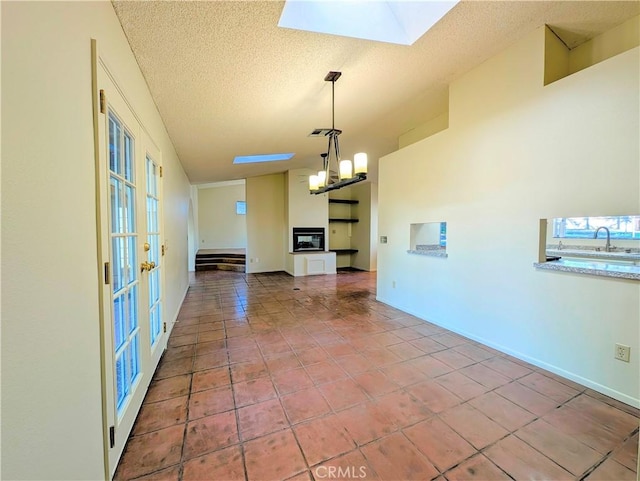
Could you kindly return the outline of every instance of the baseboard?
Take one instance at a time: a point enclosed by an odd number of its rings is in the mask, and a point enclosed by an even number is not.
[[[184,291],[181,299],[179,303],[176,311],[171,321],[167,326],[167,330],[168,336],[170,336],[173,328],[177,321],[178,316],[183,304],[189,289],[189,285],[188,283]]]
[[[446,329],[483,344],[494,349],[541,368],[599,392],[610,397],[636,408],[640,408],[640,399],[635,398],[568,371],[538,359],[519,352],[507,347],[447,324],[433,319],[425,319],[422,315],[405,308],[399,306],[377,295],[376,300],[414,316],[420,319]]]

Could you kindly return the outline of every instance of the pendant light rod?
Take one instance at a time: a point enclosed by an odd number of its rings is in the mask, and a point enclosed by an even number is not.
[[[332,83],[332,130],[335,130],[335,80],[333,80]]]

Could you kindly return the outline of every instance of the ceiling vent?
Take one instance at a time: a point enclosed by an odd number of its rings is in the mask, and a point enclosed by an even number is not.
[[[307,136],[310,137],[323,137],[328,135],[336,129],[328,128],[317,128],[319,129],[315,129]]]

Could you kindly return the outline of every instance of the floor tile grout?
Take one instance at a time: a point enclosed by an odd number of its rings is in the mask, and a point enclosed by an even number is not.
[[[306,473],[313,478],[313,469],[347,454],[334,454],[310,465],[305,447],[297,433],[300,428],[324,419],[336,419],[339,414],[359,406],[380,406],[379,401],[387,396],[402,395],[425,407],[429,414],[420,414],[416,419],[392,420],[386,410],[381,414],[394,429],[360,444],[344,425],[339,426],[353,447],[347,453],[359,452],[375,475],[374,459],[369,459],[362,448],[378,446],[392,436],[399,434],[435,467],[434,461],[404,432],[434,418],[461,439],[466,440],[473,449],[471,454],[445,469],[436,468],[435,478],[463,468],[466,463],[512,436],[552,464],[562,469],[567,469],[518,436],[519,431],[538,422],[574,400],[585,396],[618,412],[633,415],[591,395],[587,390],[572,381],[562,382],[561,377],[424,321],[413,321],[410,315],[381,304],[370,294],[359,300],[364,307],[360,313],[351,304],[335,309],[348,295],[335,297],[338,284],[314,279],[298,284],[307,286],[305,290],[289,292],[297,280],[275,276],[216,276],[230,281],[233,286],[224,288],[228,281],[208,282],[212,275],[198,276],[186,297],[175,328],[193,327],[195,331],[192,344],[177,345],[170,343],[165,355],[180,347],[193,345],[189,372],[154,378],[152,383],[164,381],[169,385],[171,379],[188,374],[189,378],[181,451],[178,464],[149,471],[144,475],[178,466],[178,481],[183,477],[185,463],[235,446],[239,447],[244,481],[249,481],[245,446],[281,432],[290,432],[306,467],[292,477]],[[184,458],[189,423],[233,410],[238,442],[200,452],[188,459]],[[225,368],[233,408],[207,414],[195,419],[190,419],[190,409],[196,373]],[[443,417],[445,413],[465,405],[480,413],[506,433],[479,449]],[[240,410],[275,400],[284,417],[285,425],[246,440],[241,431]],[[508,428],[470,402],[491,393],[534,417],[523,424]],[[308,390],[321,396],[329,411],[294,421],[284,402],[285,397]],[[425,381],[434,383],[458,401],[434,412],[409,390]],[[556,406],[538,415],[498,391],[502,386],[519,386]],[[334,406],[320,387],[349,380],[363,396],[362,400],[343,406]],[[260,394],[250,395],[248,404],[240,404],[239,384],[267,378],[275,396],[262,400]],[[376,373],[396,385],[391,392],[368,392],[356,379],[365,373]],[[365,361],[366,371],[347,370],[340,359],[353,354],[339,355],[341,343],[349,347]],[[312,384],[291,391],[278,384],[283,374],[294,370],[302,373]],[[610,459],[630,439],[637,435],[637,429],[604,455],[598,450],[599,460],[576,479],[584,479]],[[343,284],[344,292],[374,292],[375,286],[368,275],[349,277],[354,281]],[[451,371],[431,375],[417,368],[412,362],[427,358],[436,360]],[[202,349],[210,342],[225,350],[226,361],[221,364],[210,358],[197,365],[198,358],[211,354]],[[264,365],[265,373],[247,373],[238,378],[238,371],[232,367],[243,362]],[[488,363],[493,359],[502,359],[530,371],[519,376],[515,367],[509,375],[497,369],[501,365]],[[327,370],[336,368],[338,378],[328,377],[326,382],[311,366],[329,362]],[[425,352],[411,342],[422,339],[441,343],[443,348],[436,351]],[[423,353],[405,358],[392,350],[391,346],[411,346]],[[464,397],[449,388],[460,384],[449,385],[437,379],[460,379],[460,374],[464,380]],[[300,354],[318,348],[323,358],[317,362],[302,362]],[[402,329],[413,329],[420,337],[405,339],[393,333]],[[199,326],[207,322],[221,322],[221,329],[200,331]],[[303,335],[306,342],[312,342],[316,347],[296,347],[297,335]],[[256,350],[256,359],[249,361],[240,353],[243,349]],[[491,465],[513,479],[513,474],[487,457]],[[168,359],[163,356],[158,369],[184,358]],[[401,374],[402,382],[396,383],[386,372]],[[223,330],[224,338],[208,340],[218,335],[204,333]],[[166,429],[164,425],[157,429],[138,433],[130,438]],[[288,367],[286,356],[296,360],[296,367]],[[445,362],[464,363],[463,358],[472,363],[456,367]],[[473,378],[487,372],[484,384]],[[242,339],[250,339],[251,348],[244,348]],[[179,397],[171,395],[145,405]],[[486,355],[476,349],[484,350],[489,357],[477,359],[470,356],[475,353],[479,358]],[[436,353],[451,353],[442,361]],[[198,393],[218,389],[209,385]],[[478,395],[465,386],[477,386]],[[315,288],[315,299],[306,292]],[[528,376],[534,376],[526,383],[519,382]],[[205,317],[220,319],[202,322]],[[283,368],[276,361],[283,358]],[[508,373],[509,365],[501,364]],[[287,348],[281,352],[279,345]]]

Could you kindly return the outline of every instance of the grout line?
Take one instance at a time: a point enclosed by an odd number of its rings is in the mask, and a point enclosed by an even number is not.
[[[502,387],[513,383],[517,383],[529,388],[534,392],[558,404],[553,409],[542,415],[532,414],[535,418],[527,423],[512,430],[506,429],[507,434],[481,449],[475,449],[475,453],[459,463],[442,472],[449,472],[473,456],[477,456],[507,437],[513,435],[519,430],[541,419],[548,414],[562,407],[572,400],[583,394],[587,394],[584,388],[561,403],[551,398],[533,387],[518,383],[518,380],[536,373],[545,374],[543,370],[530,368],[519,363],[515,363],[531,371],[523,375],[514,377],[505,374],[483,363],[491,359],[503,358],[510,362],[514,362],[504,355],[493,351],[486,351],[493,355],[488,358],[479,360],[469,358],[472,364],[459,368],[452,368],[451,372],[432,377],[418,369],[424,379],[404,385],[398,385],[398,389],[391,392],[373,396],[363,389],[355,379],[360,373],[352,373],[341,367],[340,356],[333,356],[326,348],[336,342],[325,343],[317,340],[315,336],[327,332],[339,337],[340,342],[345,342],[353,347],[354,354],[362,355],[370,362],[368,358],[360,348],[352,344],[353,340],[393,332],[399,329],[412,328],[421,324],[405,325],[399,322],[392,322],[406,316],[396,310],[374,309],[367,309],[371,313],[376,313],[361,321],[370,323],[376,328],[381,330],[367,333],[362,336],[356,336],[350,331],[351,336],[344,336],[336,326],[359,314],[350,311],[332,310],[331,305],[327,305],[325,295],[335,293],[336,286],[318,282],[308,282],[303,285],[314,288],[314,295],[308,295],[304,292],[303,296],[293,296],[282,299],[277,298],[279,292],[290,287],[292,282],[278,282],[278,276],[245,275],[242,282],[233,282],[230,288],[228,283],[224,281],[206,282],[200,294],[189,296],[186,301],[190,303],[189,315],[186,319],[206,317],[211,310],[207,305],[215,299],[216,313],[222,314],[222,318],[224,334],[223,345],[226,355],[226,367],[228,372],[238,435],[238,440],[241,450],[245,481],[248,481],[244,448],[245,441],[240,438],[239,408],[236,402],[235,387],[239,381],[234,382],[234,376],[232,368],[231,355],[231,350],[228,344],[230,327],[228,323],[232,323],[232,327],[243,327],[234,322],[243,319],[249,329],[248,336],[243,334],[234,337],[246,337],[253,340],[258,349],[260,359],[266,366],[268,378],[271,382],[280,406],[288,423],[284,428],[254,438],[250,441],[290,429],[293,434],[311,477],[313,477],[310,466],[293,428],[297,425],[325,417],[332,416],[358,405],[370,402],[374,403],[382,397],[400,392],[419,402],[422,402],[411,395],[408,389],[417,384],[429,380],[434,380],[447,374],[458,372],[472,381],[476,381],[462,370],[480,364],[494,372],[509,379],[509,382],[491,389],[479,383],[485,389],[489,389],[481,394],[470,399],[460,399],[459,407],[467,403],[476,409],[470,402],[475,399],[486,394],[491,393]],[[283,397],[296,392],[281,394],[274,383],[273,374],[281,371],[272,371],[266,361],[267,355],[263,348],[272,342],[259,343],[255,338],[261,334],[276,331],[285,342],[289,349],[286,354],[292,354],[301,366],[303,371],[311,380],[313,385],[308,387],[318,391],[329,407],[330,411],[321,415],[301,421],[297,424],[293,424],[282,402]],[[293,344],[283,334],[283,330],[293,326],[302,328],[309,339],[313,339],[326,356],[322,362],[330,362],[340,367],[348,379],[356,383],[366,396],[366,400],[337,410],[325,399],[320,387],[341,380],[333,380],[326,383],[316,384],[309,372],[309,367],[317,363],[305,365],[300,362],[299,353],[309,349],[298,350],[293,348]],[[378,372],[385,376],[384,369],[394,366],[400,366],[405,365],[412,368],[411,362],[422,357],[430,357],[437,352],[452,351],[464,357],[469,357],[456,349],[466,345],[482,348],[480,344],[474,341],[465,342],[461,344],[446,346],[442,350],[431,353],[423,353],[419,356],[408,359],[402,359],[383,365],[377,365],[372,369],[363,372]],[[187,410],[180,458],[179,477],[183,476],[184,451],[189,420],[189,405],[193,383],[193,377],[197,371],[194,371],[201,331],[197,330],[192,357],[192,368],[190,372],[189,390],[187,398]],[[347,452],[357,451],[369,462],[360,448],[379,441],[390,435],[400,433],[407,439],[404,430],[425,420],[436,417],[446,423],[441,417],[441,413],[432,412],[428,417],[417,421],[406,426],[400,426],[393,422],[395,430],[368,442],[360,445],[352,438],[346,427],[342,426],[350,441],[354,442],[355,448]],[[322,331],[310,331],[306,328],[311,324],[311,312],[302,314],[296,309],[304,309],[308,310],[314,306],[323,306],[323,315],[315,321],[322,323],[323,327]],[[407,343],[412,345],[411,341],[419,339],[430,339],[437,342],[438,337],[449,335],[447,330],[439,330],[431,334],[423,335],[417,331],[422,337],[410,340],[400,339],[398,343],[387,345],[373,346],[394,353],[388,348],[392,346]],[[637,427],[623,442],[610,451],[595,465],[582,475],[581,479],[587,476],[601,464],[611,457],[613,453],[638,431]],[[286,310],[274,312],[261,311],[262,303],[268,303],[278,302]],[[251,288],[256,288],[272,295],[271,300],[267,297],[258,297],[253,302],[248,300]],[[278,318],[284,317],[285,311],[292,325],[280,324]],[[570,389],[574,388],[550,376],[545,376],[550,380],[561,384]],[[494,393],[529,413],[527,409],[497,393]],[[315,464],[316,466],[346,454],[342,453]],[[479,410],[483,415],[504,429],[502,425],[483,412]],[[437,383],[457,398],[459,397],[445,386]],[[242,310],[245,315],[238,317],[237,310]],[[282,353],[271,353],[270,358],[276,357]],[[214,452],[230,447],[226,446],[210,452]],[[292,307],[284,305],[296,302]],[[251,305],[255,306],[256,312],[253,312]],[[253,330],[256,326],[260,326],[260,330]],[[254,405],[263,401],[258,401],[247,406]],[[214,276],[206,275],[204,280]],[[350,289],[348,282],[344,287]],[[610,406],[615,409],[624,411],[614,406]],[[349,299],[350,290],[345,299]],[[199,322],[191,325],[200,326]],[[225,303],[224,299],[228,300],[230,304]],[[285,372],[291,369],[285,369],[280,372]],[[419,452],[428,459],[423,452]],[[455,428],[449,427],[455,432]]]

